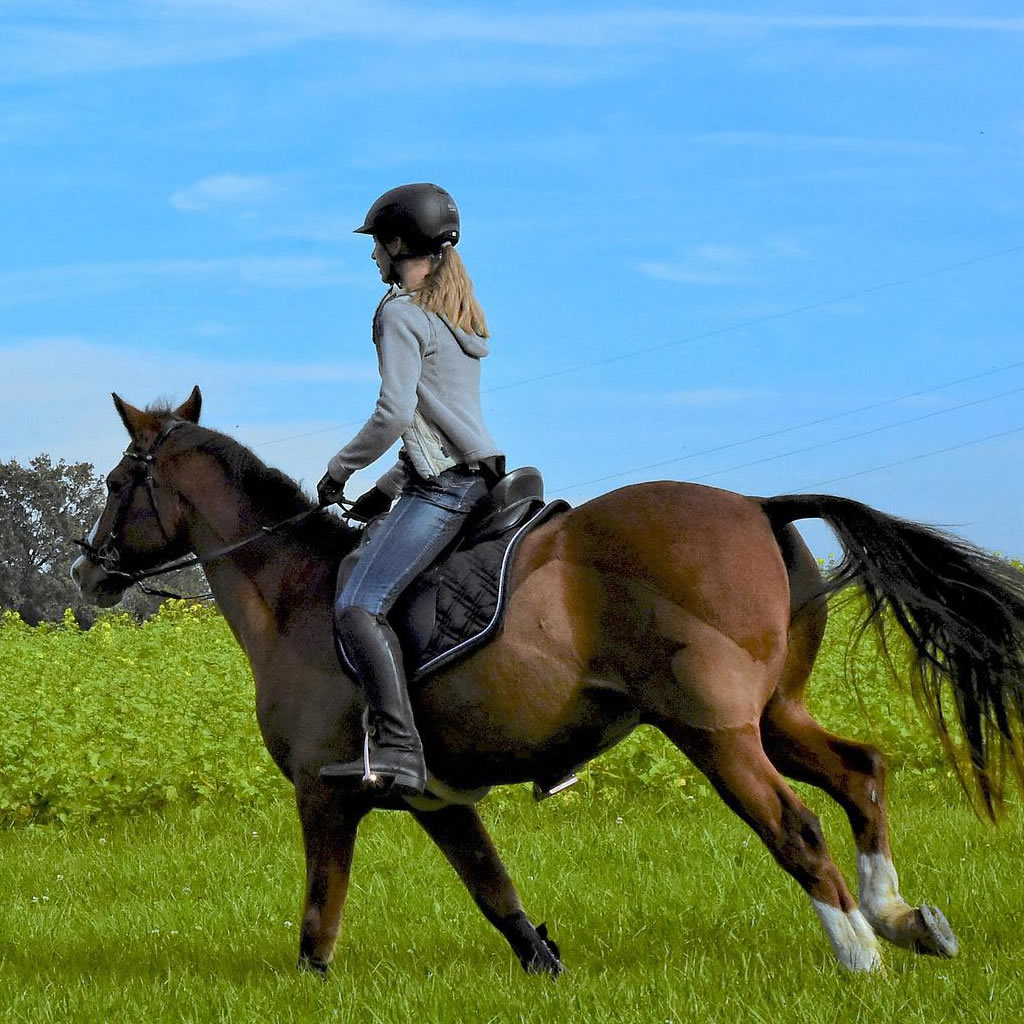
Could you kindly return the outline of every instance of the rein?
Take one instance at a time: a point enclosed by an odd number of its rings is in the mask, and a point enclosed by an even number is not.
[[[130,489],[127,500],[123,499],[109,536],[98,549],[86,539],[72,539],[74,543],[110,576],[119,577],[127,581],[126,586],[138,585],[141,590],[148,595],[181,599],[207,599],[213,595],[182,595],[144,585],[143,580],[215,561],[291,526],[299,524],[311,516],[323,511],[327,506],[317,506],[271,524],[264,525],[251,535],[204,554],[195,553],[151,568],[127,572],[118,567],[120,555],[114,543],[122,509],[126,509],[134,488]],[[141,452],[132,444],[125,450],[124,456],[145,465],[145,484],[157,523],[165,539],[170,543],[171,539],[163,522],[156,498],[153,470],[155,452],[173,431],[186,421],[176,420],[165,427],[146,451]]]
[[[104,566],[99,557],[99,551],[83,539],[73,541],[98,562],[107,574],[129,580],[128,585],[139,585],[144,592],[156,596],[183,598],[187,596],[144,586],[142,580],[215,561],[290,526],[295,525],[324,509],[316,507],[275,523],[259,527],[259,531],[240,540],[204,554],[194,554],[148,569],[129,572],[115,568],[109,559],[103,559],[109,564]]]

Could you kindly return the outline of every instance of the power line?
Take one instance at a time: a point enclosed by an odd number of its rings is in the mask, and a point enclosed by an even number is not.
[[[271,445],[337,431],[346,427],[355,426],[361,426],[365,423],[365,419],[336,424],[313,430],[270,440],[262,442],[252,445],[253,448],[259,448]]]
[[[861,288],[828,299],[817,301],[683,338],[584,363],[490,388],[484,393],[492,393],[562,376],[682,345],[717,337],[733,332],[816,309],[879,291],[904,285],[929,277],[1024,250],[1024,244],[1005,249],[926,271],[895,280]]]
[[[702,480],[796,455],[818,450],[836,444],[883,432],[892,429],[950,413],[1023,392],[1024,386],[1011,390],[951,407],[866,430],[830,440],[723,469],[712,471],[692,479]]]
[[[1024,432],[1024,425],[986,436],[943,448],[934,450],[885,464],[811,483],[800,488],[801,491],[876,472],[904,465],[927,458],[973,446],[1022,432]]]
[[[1018,245],[921,272],[898,279],[869,286],[826,299],[794,307],[788,309],[686,337],[576,365],[485,389],[482,394],[491,394],[530,384],[568,375],[588,369],[621,361],[679,346],[713,338],[751,327],[822,308],[839,302],[896,287],[986,261],[1024,251],[1024,245]],[[350,426],[360,426],[365,420],[355,420],[263,442],[252,446],[256,448],[331,432]]]
[[[632,468],[574,484],[562,486],[552,492],[556,494],[658,468],[710,454],[714,454],[757,441],[775,437],[849,416],[895,404],[968,382],[1024,366],[1024,361],[1018,361],[901,396],[895,397],[815,419],[673,458]],[[1021,390],[1015,389],[1002,394],[956,406],[890,425],[898,426],[945,412],[949,412]],[[770,457],[759,461],[771,461],[789,454],[796,454],[829,444],[870,434],[890,427],[873,428],[874,429],[781,455]],[[732,469],[745,468],[759,463],[753,462]],[[710,475],[731,470],[722,470]]]

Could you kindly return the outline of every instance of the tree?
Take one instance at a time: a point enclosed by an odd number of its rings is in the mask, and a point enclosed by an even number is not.
[[[67,607],[91,622],[94,612],[84,605],[69,575],[71,564],[80,552],[71,539],[86,535],[101,512],[104,499],[103,484],[90,463],[68,464],[62,460],[55,464],[46,453],[34,457],[27,468],[13,460],[0,464],[0,607],[19,612],[23,619],[34,625],[43,620],[59,620]]]
[[[73,540],[86,536],[101,513],[105,500],[103,482],[89,462],[67,464],[63,459],[55,464],[45,452],[30,460],[28,468],[13,460],[0,464],[0,608],[17,611],[26,622],[35,625],[42,621],[60,621],[66,608],[71,608],[82,625],[92,625],[97,610],[83,602],[70,576],[70,567],[81,552]],[[161,601],[130,587],[120,606],[140,619],[154,612]],[[170,589],[180,588],[186,593],[197,594],[207,589],[201,570],[194,569],[182,575]]]

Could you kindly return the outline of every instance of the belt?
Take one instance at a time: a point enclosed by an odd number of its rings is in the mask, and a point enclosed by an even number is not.
[[[504,455],[498,455],[472,463],[458,463],[442,471],[454,473],[461,476],[472,475],[482,475],[490,488],[506,475]],[[399,453],[398,459],[415,472],[411,459],[403,447]]]

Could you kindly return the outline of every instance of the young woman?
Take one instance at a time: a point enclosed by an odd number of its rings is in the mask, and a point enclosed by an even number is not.
[[[459,214],[451,195],[433,183],[402,185],[379,197],[356,232],[374,236],[372,257],[389,289],[377,307],[372,326],[382,384],[374,412],[353,439],[332,458],[317,490],[322,506],[339,501],[350,474],[372,463],[401,438],[399,460],[346,514],[365,522],[393,509],[373,530],[352,573],[337,595],[334,612],[336,632],[346,670],[354,671],[367,697],[374,726],[368,773],[405,791],[423,792],[426,776],[421,744],[413,720],[399,643],[386,618],[398,596],[455,538],[472,508],[484,497],[504,461],[483,420],[480,398],[480,360],[488,353],[486,321],[461,260],[454,248],[460,237]],[[320,775],[367,778],[363,758],[351,762],[325,765]]]

